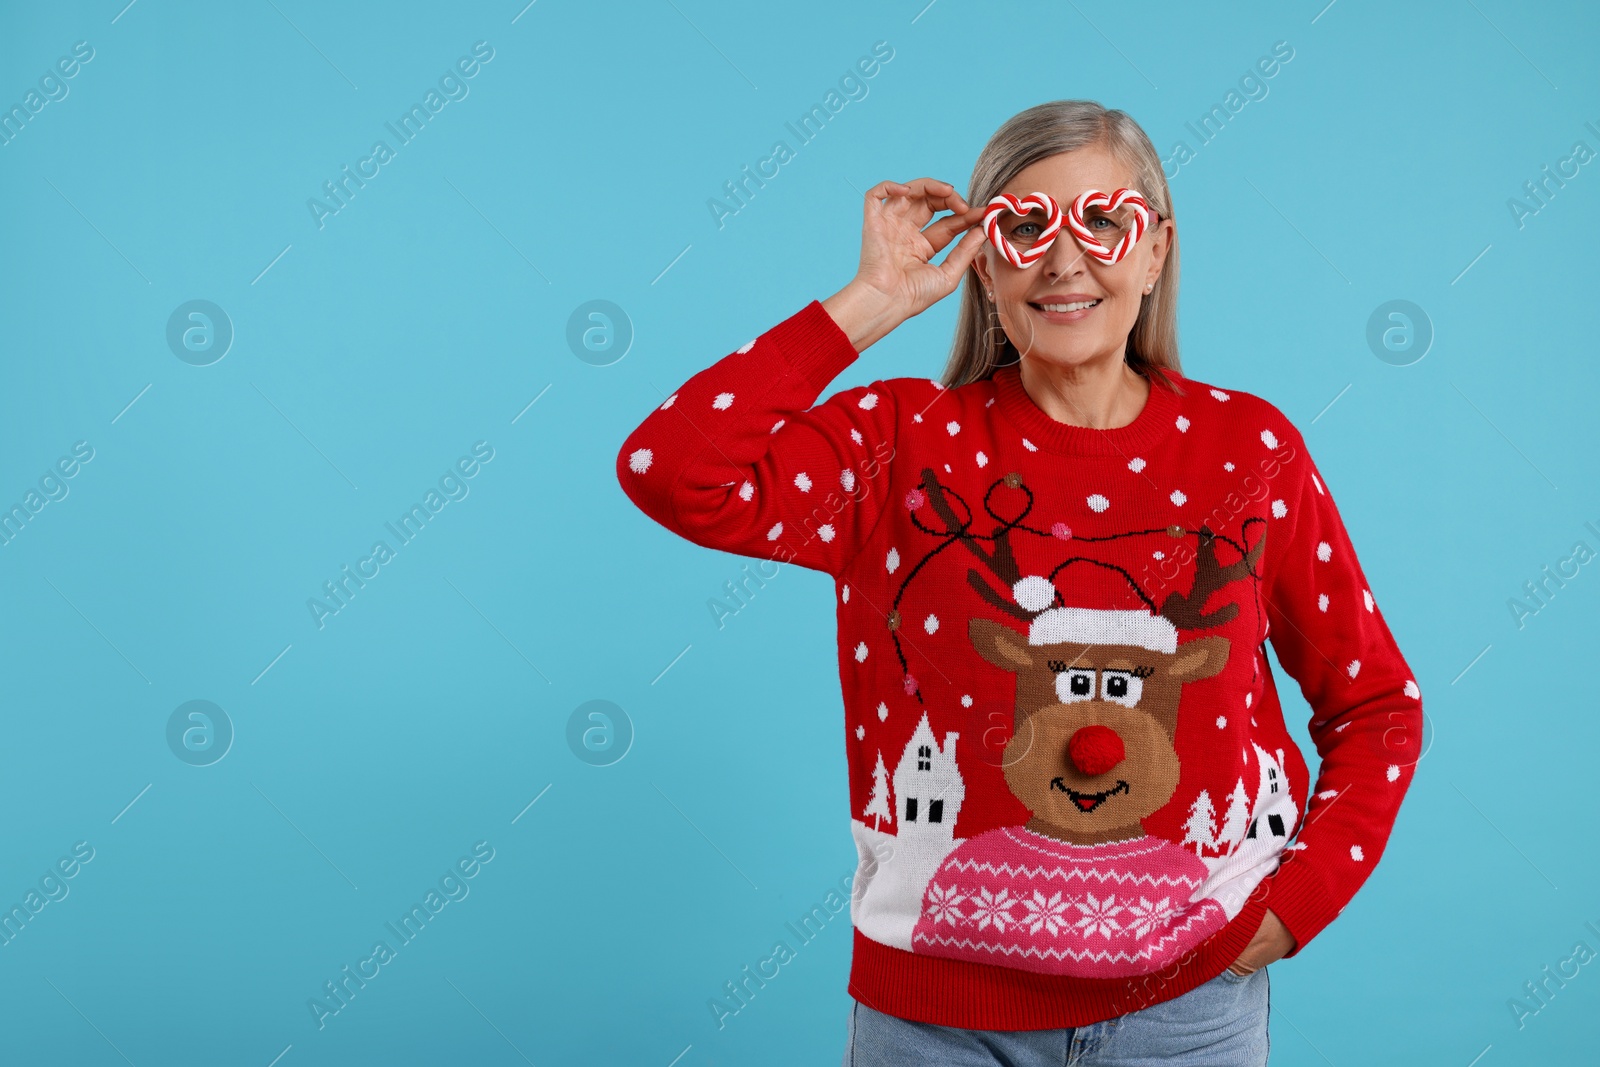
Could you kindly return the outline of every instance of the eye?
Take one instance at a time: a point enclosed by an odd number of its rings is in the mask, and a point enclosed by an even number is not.
[[[1091,669],[1074,668],[1057,673],[1056,680],[1056,692],[1058,698],[1063,704],[1088,700],[1093,698],[1095,672]]]
[[[1142,679],[1131,672],[1106,670],[1102,674],[1102,698],[1129,707],[1136,706],[1142,693]]]

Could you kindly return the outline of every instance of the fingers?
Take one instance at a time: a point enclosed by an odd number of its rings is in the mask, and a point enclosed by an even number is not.
[[[946,281],[952,289],[960,282],[961,278],[986,243],[986,238],[982,229],[975,227],[968,230],[961,239],[938,266]]]
[[[866,195],[869,210],[873,209],[902,218],[911,218],[920,229],[933,215],[941,211],[965,212],[969,207],[954,186],[947,182],[925,177],[906,183],[886,180],[877,184]],[[887,204],[879,203],[887,198]]]
[[[981,225],[984,213],[981,208],[972,208],[960,213],[949,215],[931,224],[921,231],[923,236],[927,239],[935,253],[941,250],[956,236],[970,227]]]

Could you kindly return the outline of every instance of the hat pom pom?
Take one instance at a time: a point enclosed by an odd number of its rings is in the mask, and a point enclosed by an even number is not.
[[[1014,584],[1012,591],[1015,601],[1024,609],[1035,612],[1044,611],[1056,600],[1056,590],[1052,582],[1042,576],[1031,575],[1021,579]]]

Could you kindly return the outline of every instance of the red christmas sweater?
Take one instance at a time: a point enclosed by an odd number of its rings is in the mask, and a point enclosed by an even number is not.
[[[1176,390],[1156,382],[1130,425],[1103,431],[1056,422],[1029,399],[1014,364],[956,389],[923,378],[889,378],[817,398],[859,354],[817,301],[686,381],[629,435],[616,458],[619,483],[641,510],[667,528],[702,546],[802,565],[834,576],[852,831],[860,859],[852,890],[852,996],[900,1018],[972,1029],[1040,1029],[1089,1024],[1172,998],[1216,976],[1243,951],[1270,906],[1302,947],[1339,914],[1379,861],[1421,748],[1421,694],[1374,600],[1332,498],[1294,426],[1266,400],[1179,377]],[[1315,782],[1285,726],[1264,645],[1268,639],[1309,703],[1320,768]]]

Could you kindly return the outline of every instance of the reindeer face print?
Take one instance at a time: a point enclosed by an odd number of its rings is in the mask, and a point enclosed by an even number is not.
[[[1006,625],[975,617],[968,625],[973,644],[986,660],[1017,675],[1015,729],[1003,756],[1008,788],[1034,814],[1028,828],[1072,844],[1091,844],[1137,837],[1143,833],[1140,821],[1166,804],[1177,787],[1180,767],[1172,741],[1183,682],[1214,676],[1225,664],[1230,645],[1226,638],[1206,637],[1186,642],[1171,652],[1130,644],[1096,644],[1066,641],[1035,645]]]
[[[1021,623],[1025,630],[981,615],[968,619],[971,644],[986,661],[1016,676],[1013,733],[1004,753],[1004,776],[1012,794],[1032,812],[1031,830],[1071,844],[1090,845],[1142,837],[1142,820],[1169,803],[1181,775],[1174,740],[1184,684],[1218,675],[1228,661],[1230,640],[1220,635],[1179,641],[1179,630],[1214,630],[1238,617],[1239,603],[1212,599],[1232,583],[1260,578],[1255,568],[1265,548],[1265,530],[1250,544],[1219,535],[1204,525],[1193,531],[1177,526],[1073,537],[1073,553],[1043,573],[1024,573],[1012,541],[1026,535],[1040,544],[1060,545],[1055,528],[1028,521],[1036,500],[1017,473],[1009,473],[989,487],[980,503],[993,532],[980,532],[975,508],[923,468],[920,491],[909,497],[915,527],[941,541],[930,553],[959,544],[979,562],[967,571],[967,583],[988,607]],[[1163,538],[1163,546],[1195,537],[1193,578],[1187,590],[1168,589],[1159,604],[1130,572],[1093,554],[1097,543],[1149,537]],[[1110,574],[1126,582],[1127,597],[1145,606],[1131,609],[1066,606],[1080,596],[1075,579]],[[890,629],[897,629],[903,585],[890,615]],[[907,693],[922,697],[907,672]],[[1234,558],[1224,564],[1218,551],[1230,551]],[[1247,519],[1245,529],[1264,520]]]

